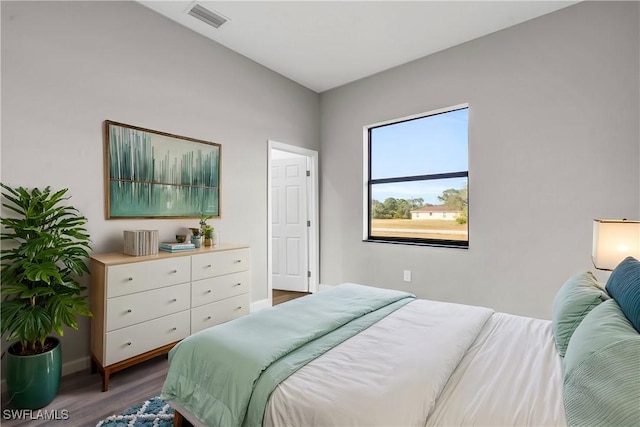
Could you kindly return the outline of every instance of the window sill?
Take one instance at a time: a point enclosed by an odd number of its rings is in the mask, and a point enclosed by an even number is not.
[[[374,239],[363,239],[362,241],[366,243],[374,243],[393,244],[398,245],[417,246],[440,247],[458,249],[469,249],[469,245],[468,242],[460,243],[456,243],[445,241],[432,241],[416,241],[396,240]]]

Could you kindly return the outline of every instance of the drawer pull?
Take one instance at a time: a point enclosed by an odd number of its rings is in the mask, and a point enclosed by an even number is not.
[[[211,320],[211,316],[209,316],[204,320],[208,321],[206,320]]]
[[[243,284],[239,282],[239,283],[234,284],[234,286],[240,286]]]
[[[213,291],[209,289],[209,290],[206,291],[206,294],[208,294],[212,292]]]
[[[235,309],[238,310],[242,309],[242,306],[239,306]]]
[[[213,265],[209,264],[204,267],[206,268],[211,268],[212,266]]]
[[[178,328],[175,327],[171,328],[171,331],[176,331],[177,329]]]
[[[235,259],[234,263],[240,263],[243,261],[240,259],[236,260]]]
[[[131,346],[132,344],[132,342],[127,342],[126,344],[127,346]]]
[[[170,272],[174,274],[177,273],[177,269],[176,271],[175,269]]]
[[[132,311],[132,309],[128,309],[127,312],[127,313],[131,313]]]
[[[128,277],[127,280],[129,281],[133,281],[133,277]]]
[[[175,298],[170,301],[172,302],[177,302],[177,298]]]

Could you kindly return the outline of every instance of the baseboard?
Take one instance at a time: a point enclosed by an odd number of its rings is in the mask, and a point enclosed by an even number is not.
[[[62,368],[62,376],[64,376],[90,368],[90,356],[86,356],[69,362],[63,363]],[[0,382],[0,392],[4,394],[7,390],[6,380],[2,379]]]
[[[268,298],[266,299],[261,300],[254,302],[253,301],[250,305],[250,312],[254,312],[259,311],[263,309],[268,308],[272,306],[272,301]]]
[[[87,369],[89,369],[91,365],[91,360],[89,356],[86,356],[63,364],[62,369],[62,374],[63,376],[67,375]]]

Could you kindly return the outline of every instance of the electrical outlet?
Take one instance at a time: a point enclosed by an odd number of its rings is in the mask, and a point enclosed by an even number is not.
[[[403,280],[406,282],[411,282],[411,271],[409,270],[404,270],[403,275]]]

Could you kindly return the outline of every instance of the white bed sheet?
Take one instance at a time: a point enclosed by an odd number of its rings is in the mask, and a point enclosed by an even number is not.
[[[555,348],[550,321],[530,318],[501,313],[496,313],[490,318],[477,339],[452,375],[438,400],[436,407],[426,426],[567,426],[562,396],[563,383],[562,360]]]

